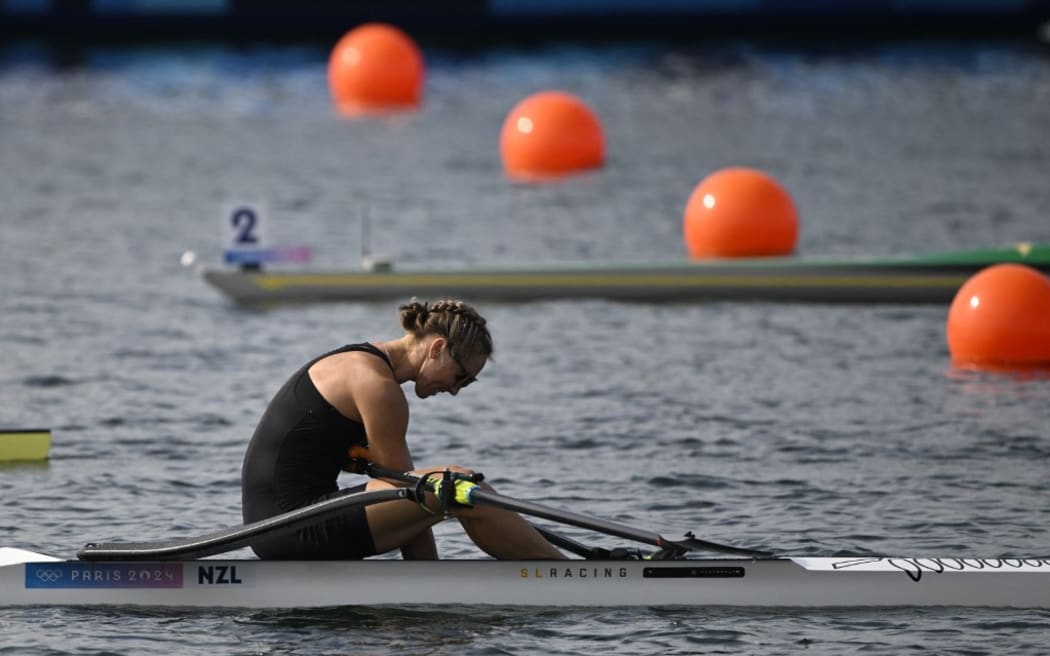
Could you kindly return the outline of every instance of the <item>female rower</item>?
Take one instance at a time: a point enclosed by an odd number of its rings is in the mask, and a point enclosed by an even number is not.
[[[391,483],[379,480],[340,490],[336,478],[348,466],[350,448],[367,445],[372,462],[387,468],[419,474],[446,470],[470,474],[470,470],[448,465],[416,471],[406,438],[410,410],[401,385],[413,380],[417,397],[426,398],[446,391],[454,396],[476,379],[494,349],[485,319],[463,301],[443,300],[430,303],[412,302],[399,308],[404,335],[389,341],[347,345],[313,359],[297,371],[276,394],[260,420],[246,452],[242,472],[242,511],[246,524],[341,495],[392,487]],[[345,514],[280,537],[259,540],[251,546],[262,559],[358,559],[400,548],[404,559],[436,559],[437,551],[431,527],[444,518],[439,501],[429,494],[427,504],[402,499],[349,510]],[[490,507],[458,508],[452,511],[474,543],[491,556],[502,559],[559,559],[565,557],[518,514]]]

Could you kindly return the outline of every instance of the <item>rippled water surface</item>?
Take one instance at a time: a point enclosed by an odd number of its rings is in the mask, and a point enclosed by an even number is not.
[[[0,50],[0,425],[52,427],[55,445],[48,464],[0,467],[1,543],[66,556],[90,539],[156,539],[204,532],[240,521],[238,471],[248,437],[272,392],[306,359],[335,345],[396,335],[396,302],[245,309],[233,306],[178,264],[184,249],[217,263],[222,209],[232,199],[266,204],[272,242],[313,247],[317,265],[358,265],[363,207],[372,217],[372,249],[405,264],[683,256],[680,213],[695,183],[719,167],[742,164],[765,168],[791,191],[802,215],[801,254],[892,254],[1050,240],[1050,59],[1038,47],[995,44],[896,45],[837,52],[735,45],[693,49],[647,43],[597,47],[568,45],[462,53],[428,50],[426,105],[416,114],[361,121],[339,120],[328,107],[322,48],[98,48],[69,65],[55,65],[34,45]],[[622,303],[587,301],[480,305],[493,327],[498,353],[478,384],[457,397],[411,402],[410,440],[418,463],[459,461],[483,471],[502,492],[659,529],[793,554],[869,551],[897,555],[1049,555],[1050,378],[951,371],[944,336],[945,307]],[[968,610],[787,611],[706,609],[536,610],[477,608],[249,612],[37,609],[0,609],[0,653],[137,654],[415,654],[958,653],[1043,654],[1050,639],[1048,612]],[[505,113],[526,94],[550,87],[576,92],[600,114],[609,144],[605,169],[550,186],[511,185],[500,173],[497,140]],[[437,530],[443,556],[479,555],[453,525]]]

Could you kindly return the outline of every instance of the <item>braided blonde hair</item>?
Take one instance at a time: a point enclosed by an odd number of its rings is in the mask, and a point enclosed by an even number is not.
[[[433,334],[443,336],[461,357],[472,357],[479,355],[489,358],[493,351],[492,338],[486,325],[486,321],[474,308],[460,300],[442,299],[430,302],[420,302],[415,300],[399,307],[402,328],[419,338]]]

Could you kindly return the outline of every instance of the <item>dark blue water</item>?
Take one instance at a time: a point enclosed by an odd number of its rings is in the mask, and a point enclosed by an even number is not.
[[[844,52],[734,45],[688,48],[645,43],[598,47],[570,45],[464,53],[429,51],[425,107],[414,114],[362,121],[337,120],[328,105],[322,48],[99,48],[71,67],[55,67],[33,46],[8,47],[0,56],[0,425],[52,427],[54,457],[45,465],[0,467],[1,543],[66,556],[91,539],[154,539],[205,532],[240,520],[238,477],[243,448],[270,395],[308,357],[339,344],[396,335],[396,303],[312,305],[249,310],[232,306],[178,263],[184,249],[218,263],[223,207],[232,200],[266,204],[273,243],[312,246],[317,265],[358,265],[363,212],[372,218],[372,250],[406,264],[684,256],[680,227],[685,201],[700,178],[726,165],[765,168],[790,190],[801,212],[803,254],[893,254],[1050,240],[1050,58],[1038,47],[995,44],[894,45]],[[944,336],[947,307],[846,307],[721,303],[665,305],[588,301],[482,305],[495,333],[497,355],[479,383],[455,399],[411,400],[410,444],[419,464],[456,461],[481,469],[501,491],[678,534],[691,529],[706,538],[798,555],[865,550],[896,555],[1048,555],[1050,379],[951,371]],[[957,653],[1041,654],[1050,640],[1050,614],[1040,611],[935,610],[795,611],[701,609],[541,610],[441,609],[227,612],[0,609],[0,653],[415,654]],[[573,91],[596,109],[606,129],[609,162],[603,170],[550,186],[511,185],[500,172],[497,133],[508,110],[525,95],[548,87]],[[479,555],[452,524],[437,530],[444,557]]]

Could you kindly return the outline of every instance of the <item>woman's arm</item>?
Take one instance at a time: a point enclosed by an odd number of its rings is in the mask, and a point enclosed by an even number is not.
[[[354,376],[350,391],[354,399],[354,403],[365,427],[371,460],[379,465],[399,471],[410,471],[414,469],[413,460],[407,444],[407,430],[409,418],[408,404],[403,392],[393,379],[381,371],[372,376]],[[438,559],[438,554],[432,530],[428,528],[422,531],[414,538],[400,547],[404,559]]]

